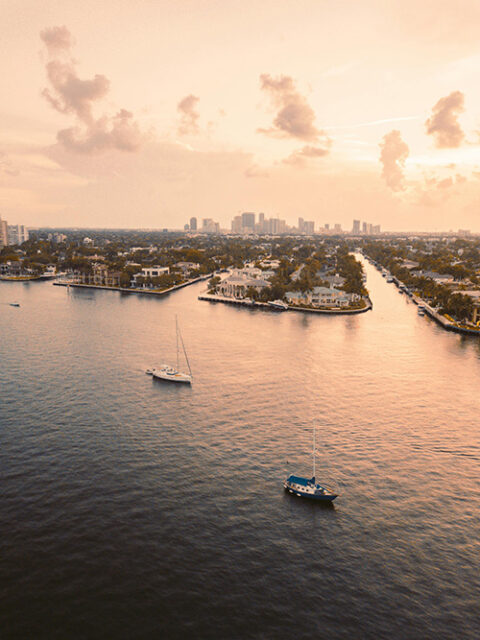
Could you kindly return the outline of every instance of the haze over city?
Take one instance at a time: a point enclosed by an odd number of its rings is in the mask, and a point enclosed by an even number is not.
[[[445,230],[462,228],[480,232],[480,145],[479,134],[480,93],[476,76],[480,54],[478,40],[479,2],[412,2],[349,1],[251,2],[78,2],[74,1],[4,3],[1,69],[3,83],[0,135],[0,215],[14,225],[47,226],[181,228],[192,216],[215,219],[225,228],[242,211],[254,211],[295,224],[299,216],[321,225],[329,221],[351,229],[352,219],[369,220],[387,230]]]

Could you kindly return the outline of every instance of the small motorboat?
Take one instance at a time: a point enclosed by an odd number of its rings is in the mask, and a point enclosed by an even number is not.
[[[276,300],[267,302],[267,304],[275,310],[284,311],[288,310],[288,304],[279,299]]]
[[[10,304],[10,306],[15,307],[20,307],[20,303],[16,302],[12,302],[8,304]]]

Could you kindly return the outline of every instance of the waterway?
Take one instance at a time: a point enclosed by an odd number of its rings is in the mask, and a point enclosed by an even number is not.
[[[368,283],[374,311],[351,317],[269,312],[198,301],[204,282],[160,298],[56,287],[49,283],[0,283],[0,302],[20,301],[19,309],[0,303],[0,636],[4,638],[94,639],[193,638],[263,639],[358,638],[478,639],[480,631],[480,340],[444,332],[367,264]],[[317,479],[336,481],[342,493],[331,509],[291,496],[281,488],[287,473],[311,474],[312,425],[317,425]],[[169,385],[145,376],[144,368],[175,360],[175,313],[178,317],[194,374],[193,387]]]

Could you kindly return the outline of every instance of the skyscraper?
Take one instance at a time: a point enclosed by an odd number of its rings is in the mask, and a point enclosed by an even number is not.
[[[360,232],[360,220],[353,220],[353,224],[352,233],[355,234],[359,234]]]
[[[301,234],[304,230],[304,219],[300,217],[298,219],[298,229]]]
[[[195,217],[191,217],[190,222],[190,230],[192,231],[196,231],[197,229],[197,218]]]
[[[24,225],[7,225],[8,233],[8,240],[7,244],[12,245],[19,245],[28,240],[29,236],[28,231]]]
[[[243,231],[247,233],[250,232],[254,233],[255,231],[255,213],[247,212],[245,212],[241,214]]]
[[[8,226],[7,221],[1,219],[1,216],[0,218],[0,249],[7,245],[8,245]]]
[[[259,213],[258,230],[261,233],[265,232],[265,214],[263,213]]]

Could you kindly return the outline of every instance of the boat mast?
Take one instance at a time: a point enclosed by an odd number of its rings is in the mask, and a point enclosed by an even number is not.
[[[191,378],[193,378],[193,376],[189,362],[187,354],[182,335],[179,329],[178,328],[178,333],[181,343],[186,362],[188,367]]]
[[[315,427],[314,425],[313,436],[313,478],[315,478],[315,432]]]
[[[177,315],[175,315],[176,331],[176,341],[177,361],[177,371],[179,371],[179,337],[178,320]]]

